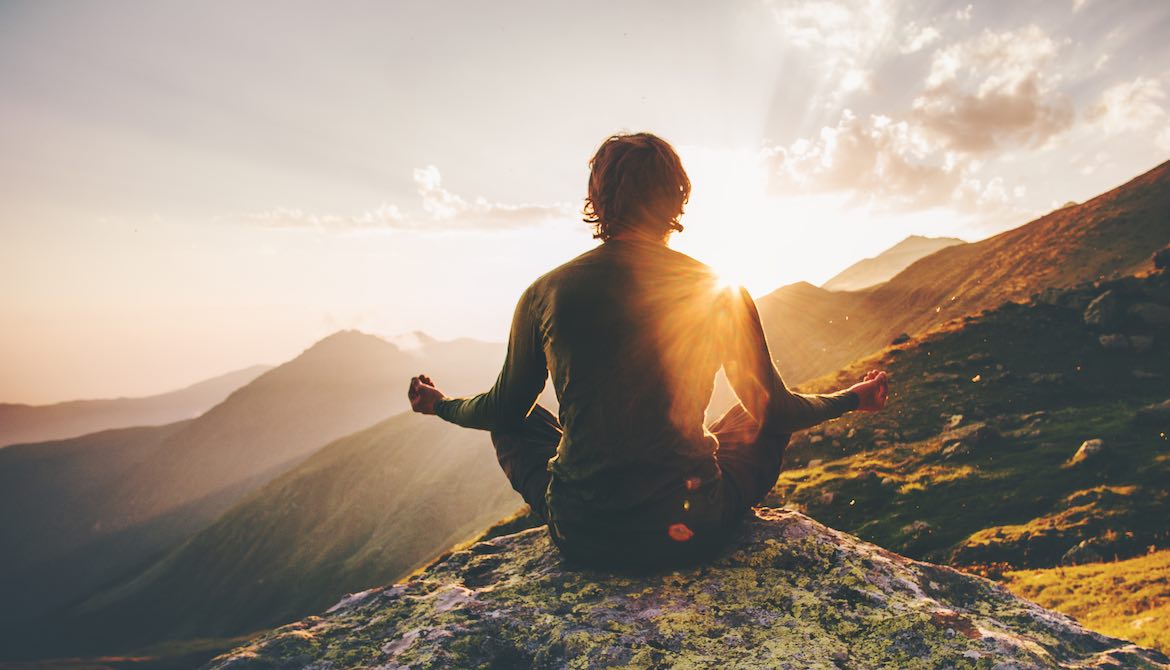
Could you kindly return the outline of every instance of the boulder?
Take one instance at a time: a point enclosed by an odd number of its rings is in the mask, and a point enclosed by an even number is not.
[[[1159,326],[1170,324],[1170,307],[1156,303],[1150,302],[1144,302],[1131,305],[1127,308],[1126,313],[1129,317],[1146,324]]]
[[[1161,653],[1087,630],[1072,619],[1015,596],[999,585],[949,568],[913,561],[822,525],[793,510],[761,510],[742,526],[728,547],[708,565],[647,575],[617,575],[565,566],[542,528],[500,537],[454,552],[402,583],[350,595],[325,612],[271,631],[208,663],[211,670],[274,668],[608,668],[975,668],[1155,668],[1170,661]]]
[[[1070,465],[1077,465],[1098,458],[1105,450],[1105,442],[1101,439],[1091,439],[1083,442],[1069,462]]]
[[[944,448],[949,445],[960,442],[976,447],[998,440],[1001,436],[999,430],[985,422],[976,422],[963,426],[944,431],[940,436],[940,442]]]
[[[1117,293],[1112,290],[1106,290],[1088,304],[1083,314],[1084,323],[1089,326],[1099,328],[1111,328],[1116,324],[1120,315],[1120,303]]]

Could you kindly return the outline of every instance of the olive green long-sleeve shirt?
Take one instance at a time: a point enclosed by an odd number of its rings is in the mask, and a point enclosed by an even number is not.
[[[549,470],[565,482],[585,482],[600,475],[667,470],[686,471],[713,461],[718,441],[704,426],[704,415],[719,367],[723,366],[736,393],[763,430],[788,434],[857,409],[858,397],[852,392],[810,396],[790,392],[775,369],[754,303],[745,290],[722,286],[712,270],[696,260],[655,241],[611,239],[538,278],[520,297],[513,318],[504,365],[493,388],[474,397],[439,400],[435,410],[442,419],[470,428],[509,432],[519,427],[534,405],[550,374],[559,402],[563,435]]]

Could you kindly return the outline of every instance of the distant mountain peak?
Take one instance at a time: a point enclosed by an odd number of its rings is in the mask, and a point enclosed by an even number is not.
[[[861,290],[887,281],[918,260],[947,247],[965,243],[964,240],[951,237],[930,237],[919,235],[910,235],[888,249],[875,256],[858,261],[822,284],[822,288],[835,291],[852,291]]]
[[[420,330],[415,330],[409,332],[386,338],[392,344],[403,351],[411,351],[420,349],[438,343],[438,340]]]

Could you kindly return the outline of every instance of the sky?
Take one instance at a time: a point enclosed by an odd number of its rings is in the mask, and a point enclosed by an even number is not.
[[[251,364],[284,362],[330,332],[349,327],[389,336],[417,330],[439,337],[504,341],[515,300],[533,278],[597,244],[580,215],[591,154],[606,136],[621,131],[654,131],[676,146],[693,181],[692,198],[672,246],[708,263],[758,296],[792,281],[819,282],[912,234],[983,239],[1072,201],[1088,199],[1170,158],[1170,4],[1143,0],[954,3],[887,0],[730,0],[726,2],[171,2],[159,0],[94,3],[30,0],[0,6],[0,403],[155,394]]]

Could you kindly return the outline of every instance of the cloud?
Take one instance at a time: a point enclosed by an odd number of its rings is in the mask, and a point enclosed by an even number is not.
[[[573,208],[566,203],[546,204],[523,203],[515,204],[492,202],[480,196],[470,202],[442,187],[439,168],[432,166],[414,170],[414,180],[422,200],[422,209],[428,214],[430,225],[450,229],[504,229],[534,226],[550,220],[570,216]]]
[[[963,168],[954,154],[940,151],[912,124],[876,114],[862,119],[846,109],[835,126],[823,127],[815,140],[799,140],[787,147],[775,149],[773,155],[776,178],[772,184],[782,191],[809,192],[830,192],[851,191],[879,207],[904,210],[921,209],[944,204],[964,181]]]
[[[986,30],[976,38],[940,49],[934,53],[924,89],[912,102],[912,119],[947,147],[961,152],[982,153],[1003,147],[1040,146],[1070,127],[1074,117],[1072,104],[1057,88],[1058,77],[1046,68],[1058,55],[1061,45],[1034,25],[1020,30],[997,33]]]
[[[915,23],[911,22],[903,30],[902,42],[899,47],[899,51],[904,54],[909,54],[918,52],[937,41],[941,38],[941,34],[937,29],[932,26],[919,26]]]
[[[1139,77],[1131,81],[1119,83],[1105,90],[1095,105],[1088,111],[1087,120],[1098,124],[1106,133],[1115,134],[1131,130],[1142,130],[1153,127],[1165,118],[1166,113],[1160,102],[1167,98],[1160,81],[1143,77]]]
[[[771,4],[773,15],[787,44],[814,53],[821,72],[822,80],[836,83],[827,94],[825,104],[833,104],[847,93],[870,89],[872,61],[893,32],[895,23],[893,4],[887,0],[812,0],[797,2],[779,0]]]
[[[528,203],[515,204],[489,201],[483,196],[470,200],[443,188],[439,169],[433,165],[413,170],[413,179],[421,201],[418,214],[407,214],[396,204],[385,203],[374,209],[350,216],[308,213],[300,209],[279,207],[266,211],[232,218],[254,225],[271,228],[308,228],[326,231],[403,230],[434,232],[502,230],[536,226],[548,221],[572,217],[573,207],[567,203],[540,204]]]

